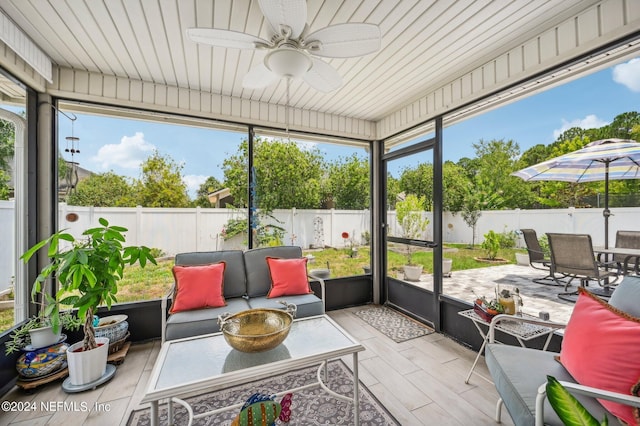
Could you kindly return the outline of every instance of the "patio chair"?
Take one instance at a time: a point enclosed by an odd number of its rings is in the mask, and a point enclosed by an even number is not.
[[[531,279],[532,281],[539,284],[555,286],[564,285],[558,283],[551,271],[551,260],[545,256],[545,254],[539,243],[535,229],[521,229],[524,238],[528,253],[530,266],[536,269],[544,270],[548,272],[548,275],[542,278]]]
[[[589,291],[602,297],[610,297],[613,292],[610,286],[617,281],[618,277],[617,271],[610,271],[602,268],[601,264],[597,262],[594,254],[592,242],[590,235],[586,234],[547,233],[551,254],[551,273],[560,285],[555,273],[564,274],[567,278],[564,288],[565,292],[558,295],[559,299],[576,302],[578,292],[567,292],[569,285],[573,279],[579,279],[581,287],[587,287],[590,281],[596,281],[601,289],[590,288]]]
[[[640,249],[640,231],[627,231],[619,230],[616,234],[615,248],[623,248]],[[616,265],[620,274],[624,274],[630,271],[622,271],[626,256],[621,254],[613,254],[613,261]],[[629,264],[627,269],[632,270],[637,274],[640,274],[640,260],[637,257],[633,265]]]

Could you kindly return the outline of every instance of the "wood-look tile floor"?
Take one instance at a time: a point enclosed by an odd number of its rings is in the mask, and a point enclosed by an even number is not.
[[[330,312],[328,314],[365,346],[366,350],[359,354],[359,378],[398,420],[403,425],[495,425],[493,418],[498,396],[492,383],[480,376],[490,377],[482,357],[469,384],[465,384],[464,380],[475,357],[475,352],[442,335],[436,333],[397,344],[353,314],[359,307]],[[35,410],[16,413],[0,411],[0,425],[18,426],[55,425],[73,426],[78,425],[125,425],[132,410],[141,408],[139,403],[160,347],[160,341],[133,344],[124,362],[118,366],[115,378],[94,390],[68,395],[61,388],[59,381],[44,386],[31,393],[15,388],[2,397],[2,401],[29,403]],[[503,409],[502,421],[507,425],[513,424]],[[343,358],[349,366],[352,362],[352,356]],[[42,406],[41,402],[48,404],[48,408]]]

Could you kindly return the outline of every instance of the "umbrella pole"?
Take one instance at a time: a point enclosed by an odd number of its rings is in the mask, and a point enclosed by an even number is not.
[[[604,245],[605,249],[609,248],[608,240],[609,234],[609,217],[611,214],[609,208],[609,162],[606,162],[605,165],[605,201],[604,199],[605,208],[603,213],[605,225]]]

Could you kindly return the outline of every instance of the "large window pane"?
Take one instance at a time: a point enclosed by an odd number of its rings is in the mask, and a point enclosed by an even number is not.
[[[0,74],[0,138],[0,235],[2,235],[2,244],[0,244],[0,332],[7,330],[16,323],[26,318],[26,307],[27,284],[24,275],[20,273],[21,264],[19,258],[20,254],[16,253],[17,239],[21,237],[18,216],[24,217],[27,212],[20,210],[26,195],[23,187],[26,174],[24,167],[24,153],[26,133],[26,91],[5,77]]]
[[[163,122],[74,112],[62,109],[59,117],[59,228],[68,228],[71,233],[78,236],[89,227],[97,225],[98,218],[104,217],[112,224],[127,227],[127,244],[149,246],[160,260],[158,266],[149,265],[142,270],[136,266],[128,267],[118,290],[118,302],[126,302],[158,298],[167,292],[173,281],[171,270],[175,253],[232,249],[246,249],[248,241],[246,221],[247,209],[243,201],[244,193],[238,192],[233,183],[246,178],[247,162],[236,155],[247,138],[247,131],[220,130],[205,126],[207,122],[186,124],[166,118]]]
[[[254,147],[254,161],[251,180],[256,209],[254,230],[257,246],[264,246],[280,244],[301,246],[309,259],[309,269],[329,269],[330,278],[334,278],[370,273],[370,164],[369,153],[362,144],[353,143],[349,145],[325,142],[321,139],[312,140],[301,137],[291,139],[286,136],[274,137],[257,131]]]

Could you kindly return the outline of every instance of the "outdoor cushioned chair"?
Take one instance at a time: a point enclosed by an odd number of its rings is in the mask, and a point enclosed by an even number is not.
[[[575,302],[578,292],[568,292],[568,287],[573,279],[579,279],[581,287],[587,287],[590,281],[596,281],[601,289],[589,288],[591,292],[602,297],[610,297],[613,291],[609,286],[619,279],[617,272],[602,269],[602,265],[597,262],[594,254],[592,242],[590,235],[586,234],[547,233],[551,255],[551,272],[556,282],[561,283],[555,274],[564,274],[567,278],[564,287],[565,292],[558,295],[560,299]]]
[[[530,266],[536,269],[544,270],[548,272],[548,275],[542,278],[533,279],[532,281],[539,284],[556,286],[560,285],[551,272],[551,260],[545,256],[545,254],[538,240],[537,234],[534,229],[521,229],[524,238],[528,253]]]
[[[558,426],[563,424],[558,417],[546,398],[544,390],[548,375],[556,378],[573,394],[599,422],[606,413],[610,425],[619,425],[618,420],[596,398],[602,399],[615,398],[624,404],[640,407],[640,398],[631,396],[631,386],[626,394],[580,385],[557,359],[559,353],[503,344],[493,343],[493,338],[495,323],[504,320],[539,324],[560,329],[567,325],[522,317],[499,315],[493,318],[489,331],[489,343],[486,347],[485,356],[486,363],[500,398],[496,406],[496,422],[499,423],[503,404],[516,426],[540,426],[545,425]],[[629,321],[634,324],[637,336],[637,320],[640,316],[640,277],[626,275],[610,299],[608,305],[635,319]],[[607,335],[612,333],[610,321],[605,324],[580,320],[590,336]],[[606,367],[625,375],[629,375],[628,366],[615,366],[613,356],[599,360]],[[620,346],[606,345],[610,351],[620,351]],[[605,356],[601,352],[591,351],[598,356]],[[593,347],[594,343],[587,340],[586,345]],[[623,358],[628,356],[628,353],[621,352]],[[567,328],[566,337],[572,331]],[[623,329],[628,330],[629,325],[625,325]],[[627,345],[635,345],[630,340]]]

